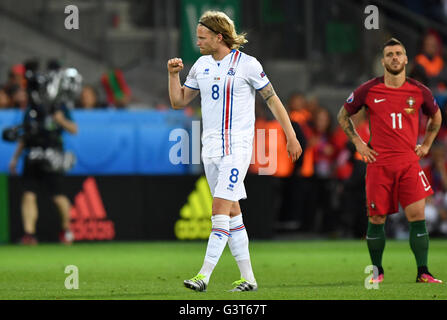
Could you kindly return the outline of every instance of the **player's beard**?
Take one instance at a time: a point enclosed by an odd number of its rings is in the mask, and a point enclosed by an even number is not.
[[[200,51],[201,54],[204,55],[211,55],[215,52],[209,48],[201,48]]]
[[[214,43],[210,41],[211,42],[209,42],[201,47],[199,47],[200,53],[202,55],[213,55],[216,51]]]
[[[405,63],[402,63],[400,67],[401,68],[395,69],[394,70],[391,66],[391,64],[385,64],[385,68],[390,74],[394,75],[398,75],[405,70]]]
[[[212,55],[215,51],[212,44],[208,43],[209,44],[204,45],[201,47],[199,47],[200,51],[201,54],[204,55]]]

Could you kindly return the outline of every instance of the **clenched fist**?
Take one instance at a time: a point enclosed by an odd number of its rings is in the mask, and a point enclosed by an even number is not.
[[[425,146],[427,145],[421,144],[423,145],[417,144],[419,145],[416,145],[415,149],[414,149],[418,157],[421,158],[425,157],[429,152],[430,147]]]
[[[168,72],[171,73],[179,73],[184,67],[183,63],[181,58],[172,58],[174,59],[170,59],[167,64]]]

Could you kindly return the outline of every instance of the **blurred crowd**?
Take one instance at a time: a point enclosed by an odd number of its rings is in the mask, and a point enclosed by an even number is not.
[[[109,108],[126,108],[132,100],[132,93],[124,78],[122,70],[117,69],[106,71],[98,80],[98,85],[83,84],[82,89],[73,105],[73,108],[90,110],[94,109]],[[30,102],[28,82],[28,76],[30,71],[35,72],[43,72],[51,70],[58,70],[63,67],[57,60],[52,59],[47,62],[46,71],[39,70],[39,62],[36,60],[29,60],[22,63],[17,63],[9,68],[6,83],[0,85],[0,110],[13,108],[22,110],[26,109]]]
[[[335,115],[326,108],[320,105],[317,97],[298,92],[290,95],[286,106],[298,137],[302,143],[304,151],[299,161],[294,165],[288,157],[285,145],[286,140],[281,130],[277,130],[277,142],[268,138],[269,129],[281,128],[270,114],[266,113],[261,103],[257,105],[256,129],[265,129],[260,140],[260,133],[256,130],[255,148],[275,149],[277,155],[275,176],[279,178],[277,187],[280,198],[277,205],[278,219],[277,229],[283,231],[294,231],[324,234],[330,237],[363,237],[367,228],[365,182],[366,165],[347,138],[340,126],[336,125]],[[430,30],[423,40],[420,52],[413,60],[409,68],[409,75],[427,85],[433,92],[443,113],[443,124],[429,155],[421,161],[421,165],[434,190],[435,194],[427,200],[426,213],[427,224],[432,235],[447,235],[447,167],[446,157],[447,135],[447,123],[445,117],[445,110],[447,103],[447,67],[443,58],[442,43],[438,35]],[[404,214],[390,216],[390,221],[387,225],[388,231],[398,238],[404,237],[408,231]],[[357,131],[364,141],[369,141],[369,125],[364,109],[352,117]],[[250,172],[254,174],[259,173],[259,169],[267,166],[264,160],[257,158],[255,163],[250,167]],[[421,113],[419,140],[424,137],[427,118]],[[270,156],[270,162],[275,160]]]
[[[277,156],[274,175],[277,179],[277,193],[279,197],[277,205],[277,230],[325,235],[329,237],[349,237],[360,238],[364,236],[367,227],[365,183],[366,165],[339,125],[334,125],[335,119],[325,107],[319,105],[317,97],[307,97],[301,93],[293,93],[288,101],[287,107],[298,137],[302,144],[304,151],[299,161],[294,164],[288,157],[286,146],[286,139],[281,130],[276,130],[276,141],[269,138],[270,129],[280,129],[279,123],[262,111],[261,105],[257,110],[255,149],[269,150],[268,161],[276,161],[271,155],[275,147]],[[442,127],[429,155],[421,161],[421,165],[435,193],[427,200],[426,213],[427,224],[433,236],[447,235],[447,163],[446,159],[447,131],[447,123],[444,118]],[[395,237],[404,237],[407,230],[404,214],[391,215],[388,231]],[[369,124],[363,109],[352,117],[357,131],[364,141],[369,141]],[[248,171],[258,175],[260,168],[273,165],[257,158]],[[421,114],[419,140],[423,139],[427,117]]]
[[[145,104],[132,94],[132,91],[125,78],[123,71],[115,68],[105,71],[98,79],[95,83],[83,83],[82,88],[74,101],[67,106],[71,109],[87,110],[110,109],[151,108],[149,103]],[[6,83],[0,84],[0,110],[7,109],[17,109],[24,110],[29,106],[30,102],[29,78],[28,71],[44,73],[50,70],[59,70],[64,67],[57,60],[53,59],[49,60],[45,70],[39,70],[39,62],[34,59],[10,66],[8,71]],[[162,97],[159,102],[154,105],[153,108],[160,111],[170,110],[169,97]],[[183,112],[188,116],[193,116],[200,117],[200,110],[189,104]]]
[[[268,160],[276,163],[267,163],[258,157],[250,167],[249,172],[257,175],[261,168],[270,166],[276,169],[272,175],[276,176],[278,201],[277,206],[278,218],[277,231],[295,231],[346,237],[360,237],[365,233],[366,223],[364,176],[366,171],[366,165],[355,151],[354,147],[348,140],[342,129],[334,123],[333,117],[329,111],[319,104],[317,97],[312,96],[308,97],[302,93],[296,92],[289,97],[286,107],[289,113],[293,126],[302,145],[304,151],[301,157],[296,163],[292,163],[288,156],[285,143],[286,139],[283,133],[279,124],[271,115],[265,112],[261,104],[257,105],[255,145],[255,154],[259,149],[268,151]],[[363,111],[353,117],[357,130],[363,139],[367,140],[369,135],[369,126]],[[276,139],[270,137],[274,132]],[[272,155],[276,150],[276,159]]]

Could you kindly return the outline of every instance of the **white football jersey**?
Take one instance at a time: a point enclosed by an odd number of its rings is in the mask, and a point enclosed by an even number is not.
[[[203,157],[212,157],[228,155],[237,152],[252,152],[255,118],[255,92],[265,87],[269,81],[257,59],[238,50],[233,50],[219,62],[210,55],[206,55],[199,58],[191,69],[184,84],[188,88],[200,90],[203,127],[202,142],[203,146],[202,153]]]

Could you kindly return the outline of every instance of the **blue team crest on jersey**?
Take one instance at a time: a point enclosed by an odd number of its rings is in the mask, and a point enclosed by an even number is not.
[[[204,75],[208,75],[209,73],[209,68],[206,68],[204,71]]]
[[[235,75],[235,71],[234,68],[230,68],[228,72],[228,75],[233,76]]]
[[[354,93],[352,92],[348,98],[347,101],[347,103],[352,103],[354,100]]]

